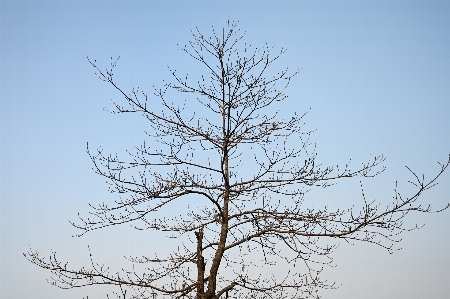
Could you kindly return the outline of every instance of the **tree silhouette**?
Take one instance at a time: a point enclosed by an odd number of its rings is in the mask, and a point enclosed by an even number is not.
[[[277,298],[319,297],[319,289],[335,287],[319,278],[324,265],[331,263],[331,255],[339,240],[369,242],[391,251],[400,239],[398,234],[418,227],[404,228],[403,218],[411,212],[431,212],[431,206],[424,207],[416,201],[423,192],[436,184],[436,180],[450,164],[441,164],[438,173],[428,181],[412,172],[416,192],[411,196],[403,198],[396,189],[392,203],[383,207],[375,202],[367,202],[363,193],[364,206],[358,210],[355,206],[345,209],[311,208],[302,206],[306,192],[313,187],[327,187],[344,178],[376,176],[383,171],[384,156],[376,156],[352,171],[349,163],[344,166],[323,166],[317,162],[316,146],[309,141],[312,132],[303,130],[305,114],[295,114],[287,120],[281,119],[274,107],[286,98],[284,91],[299,70],[289,73],[288,68],[269,76],[269,67],[285,52],[284,48],[272,56],[273,49],[267,45],[260,49],[248,46],[234,21],[219,33],[213,30],[211,37],[204,36],[198,29],[192,32],[193,40],[181,49],[197,62],[206,72],[193,81],[171,69],[173,81],[153,90],[157,101],[138,89],[126,93],[112,77],[117,59],[103,72],[96,62],[88,59],[100,79],[112,85],[125,98],[126,106],[115,103],[113,113],[140,113],[148,122],[150,128],[146,132],[151,141],[135,148],[126,159],[104,153],[102,149],[87,151],[93,163],[95,172],[109,181],[111,191],[121,195],[115,203],[93,206],[89,216],[71,224],[81,230],[80,236],[90,231],[128,223],[134,228],[160,230],[180,240],[178,249],[164,257],[129,258],[134,263],[150,264],[142,274],[137,270],[114,272],[92,261],[90,268],[70,269],[53,254],[48,258],[41,257],[37,251],[30,250],[25,256],[33,263],[52,272],[52,284],[62,288],[101,284],[120,286],[121,292],[116,296],[125,298],[127,289],[135,292],[132,298],[150,298],[157,294],[164,297],[209,299],[222,297]],[[185,214],[174,217],[169,206],[174,202],[187,208]],[[173,101],[171,91],[179,96]],[[177,100],[182,94],[184,101]]]

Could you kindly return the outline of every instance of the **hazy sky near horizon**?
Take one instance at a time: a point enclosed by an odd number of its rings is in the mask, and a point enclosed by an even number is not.
[[[90,233],[80,238],[70,237],[78,232],[67,222],[89,212],[88,204],[114,200],[103,179],[93,173],[92,164],[86,152],[86,141],[94,148],[101,147],[110,153],[122,153],[143,141],[146,124],[140,116],[109,115],[102,108],[112,108],[111,99],[121,102],[119,94],[97,78],[86,57],[96,60],[102,68],[108,65],[111,57],[121,57],[116,72],[117,80],[126,91],[138,86],[151,93],[152,85],[162,86],[162,80],[171,78],[167,65],[183,73],[198,71],[198,64],[180,50],[177,44],[184,45],[191,39],[190,30],[196,27],[208,35],[212,27],[221,28],[228,19],[239,21],[248,42],[255,46],[262,46],[264,42],[287,51],[273,68],[301,69],[287,90],[288,100],[276,108],[287,117],[293,112],[303,113],[311,108],[305,120],[307,129],[317,129],[311,140],[317,144],[318,160],[325,164],[345,164],[350,157],[357,166],[372,155],[385,154],[387,170],[377,178],[363,181],[366,196],[386,204],[391,201],[396,180],[406,196],[411,189],[406,182],[413,179],[404,165],[429,178],[440,169],[436,161],[447,162],[450,149],[450,1],[160,1],[0,1],[0,82],[1,116],[0,297],[6,299],[104,298],[115,289],[94,286],[71,290],[61,290],[46,283],[49,273],[31,264],[21,255],[30,247],[47,256],[54,250],[72,266],[89,266],[88,244],[94,256],[114,267],[122,264],[123,256],[150,254],[167,246],[165,237],[147,232],[137,232],[128,227],[106,229]],[[450,211],[436,214],[412,214],[405,224],[426,223],[423,229],[403,234],[402,250],[390,255],[383,249],[365,244],[341,245],[335,254],[335,268],[324,269],[324,277],[341,285],[339,289],[322,292],[323,298],[396,298],[450,298]],[[348,207],[361,202],[360,181],[356,179],[325,190],[314,190],[312,195],[330,201],[330,205]],[[450,202],[450,169],[439,179],[439,185],[425,193],[421,201],[439,208]]]

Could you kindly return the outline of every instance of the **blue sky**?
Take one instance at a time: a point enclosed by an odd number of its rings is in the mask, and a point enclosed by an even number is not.
[[[288,100],[278,108],[285,116],[294,111],[302,113],[312,107],[306,119],[306,127],[317,130],[313,137],[322,164],[344,164],[350,157],[355,163],[365,162],[370,155],[385,154],[387,170],[378,178],[363,181],[367,196],[388,203],[392,197],[396,179],[407,195],[410,176],[404,166],[429,176],[438,171],[437,161],[446,162],[450,150],[450,2],[418,1],[293,1],[289,2],[235,1],[149,1],[145,2],[81,1],[44,2],[0,1],[1,58],[1,224],[1,298],[106,298],[104,287],[91,287],[74,290],[60,290],[45,283],[48,273],[32,265],[21,255],[31,246],[47,256],[52,248],[73,265],[88,265],[88,244],[101,261],[119,267],[123,255],[138,255],[160,250],[168,244],[162,236],[123,228],[98,231],[79,238],[70,237],[77,232],[67,221],[89,211],[88,203],[114,200],[103,179],[93,174],[91,162],[85,151],[87,141],[95,148],[101,146],[109,152],[121,152],[141,143],[144,138],[145,122],[137,116],[113,116],[102,110],[112,105],[110,99],[120,100],[119,95],[95,76],[86,55],[106,67],[112,57],[121,56],[116,73],[118,82],[127,90],[137,86],[150,92],[153,85],[162,86],[162,80],[171,78],[166,65],[183,72],[195,72],[198,65],[178,48],[190,41],[190,29],[197,27],[208,33],[212,25],[219,29],[229,19],[238,20],[248,42],[255,46],[268,42],[276,48],[285,47],[287,51],[275,66],[279,68],[302,69],[287,90]],[[366,244],[341,245],[335,255],[336,268],[325,269],[325,278],[343,285],[337,290],[323,292],[323,298],[450,298],[450,210],[440,214],[412,215],[407,223],[426,223],[425,228],[404,235],[400,251],[393,254]],[[347,207],[361,200],[359,182],[355,179],[326,190],[316,190],[311,194],[325,200],[333,198],[332,205]],[[424,195],[422,200],[440,208],[450,201],[450,170],[439,179],[440,184]]]

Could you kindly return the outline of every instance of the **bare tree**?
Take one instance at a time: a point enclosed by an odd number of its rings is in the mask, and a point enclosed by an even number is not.
[[[112,85],[124,97],[127,106],[116,104],[112,113],[139,113],[147,119],[150,129],[146,132],[153,141],[134,148],[127,160],[114,155],[105,155],[101,149],[94,152],[87,150],[97,174],[109,180],[111,191],[122,195],[115,203],[93,206],[89,217],[72,224],[81,230],[80,236],[90,231],[126,223],[137,229],[161,230],[179,239],[180,248],[167,256],[130,258],[131,262],[149,264],[146,271],[113,272],[93,262],[90,268],[72,269],[57,259],[55,252],[48,260],[31,249],[25,256],[33,263],[52,272],[52,284],[62,288],[101,284],[120,286],[121,292],[117,296],[125,298],[127,289],[135,292],[132,298],[149,298],[157,294],[167,297],[209,299],[222,297],[279,298],[319,297],[319,289],[335,287],[319,278],[324,265],[331,263],[331,255],[339,240],[368,242],[392,251],[399,240],[399,234],[418,227],[404,227],[403,220],[410,212],[432,212],[430,205],[423,206],[416,201],[422,193],[436,184],[436,180],[448,166],[450,160],[440,166],[438,173],[427,181],[410,170],[414,178],[415,194],[403,198],[395,188],[392,204],[382,207],[374,201],[367,202],[362,192],[363,205],[359,210],[354,206],[347,209],[307,208],[302,205],[305,193],[314,186],[328,187],[340,179],[359,177],[373,177],[383,171],[384,156],[375,156],[356,170],[351,170],[349,163],[344,166],[323,166],[318,163],[315,145],[310,142],[311,131],[303,130],[303,115],[295,114],[287,120],[280,119],[273,106],[287,98],[284,91],[298,71],[289,74],[288,69],[270,75],[269,67],[285,52],[283,48],[273,56],[273,48],[266,45],[260,49],[247,45],[235,22],[228,22],[228,27],[219,33],[213,30],[212,37],[204,36],[198,29],[192,33],[193,40],[181,49],[198,62],[207,71],[194,82],[172,70],[173,82],[164,84],[162,89],[155,88],[156,102],[137,88],[127,94],[113,79],[115,61],[103,72],[96,62],[88,59],[100,79]],[[188,208],[184,215],[174,216],[168,207],[174,201]],[[186,99],[172,102],[170,91],[183,95]]]

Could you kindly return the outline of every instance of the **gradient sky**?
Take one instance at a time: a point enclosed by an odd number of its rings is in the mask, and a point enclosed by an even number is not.
[[[445,162],[450,152],[450,1],[416,1],[328,1],[271,1],[167,1],[117,2],[107,1],[43,2],[1,1],[0,11],[1,31],[1,166],[1,261],[0,298],[8,299],[106,298],[106,289],[96,286],[73,290],[62,290],[45,283],[49,273],[29,263],[22,255],[30,246],[47,256],[53,249],[73,266],[89,265],[88,243],[95,256],[114,267],[122,263],[123,255],[147,254],[167,246],[164,237],[147,232],[136,232],[127,227],[96,231],[79,238],[70,237],[77,231],[67,222],[89,211],[88,203],[114,200],[103,179],[93,174],[91,161],[85,152],[87,141],[95,148],[101,146],[109,152],[120,152],[139,144],[144,138],[145,123],[139,116],[112,116],[101,109],[112,106],[110,99],[120,100],[119,95],[95,76],[86,55],[106,67],[111,57],[121,56],[116,72],[119,83],[127,90],[137,86],[150,92],[153,84],[161,87],[163,79],[170,79],[167,64],[181,72],[195,71],[198,65],[178,48],[190,41],[190,30],[197,26],[207,34],[212,26],[220,29],[228,18],[239,21],[248,41],[255,47],[264,43],[289,49],[275,68],[303,69],[286,91],[290,98],[278,109],[287,115],[294,111],[302,113],[312,107],[306,119],[308,129],[318,129],[312,138],[317,145],[318,159],[325,164],[343,164],[351,157],[356,165],[373,155],[385,154],[387,170],[377,178],[363,181],[367,197],[389,204],[396,179],[406,195],[411,189],[406,182],[412,178],[405,165],[428,177],[439,171],[437,161]],[[411,215],[406,224],[427,223],[423,229],[404,234],[400,251],[390,255],[383,249],[365,244],[341,245],[334,256],[337,267],[325,269],[323,277],[343,285],[337,290],[323,291],[323,298],[409,298],[450,298],[450,210],[439,214]],[[359,179],[324,190],[316,190],[311,194],[335,206],[347,207],[361,201]],[[440,184],[423,195],[422,201],[438,208],[450,201],[450,170],[439,179]]]

